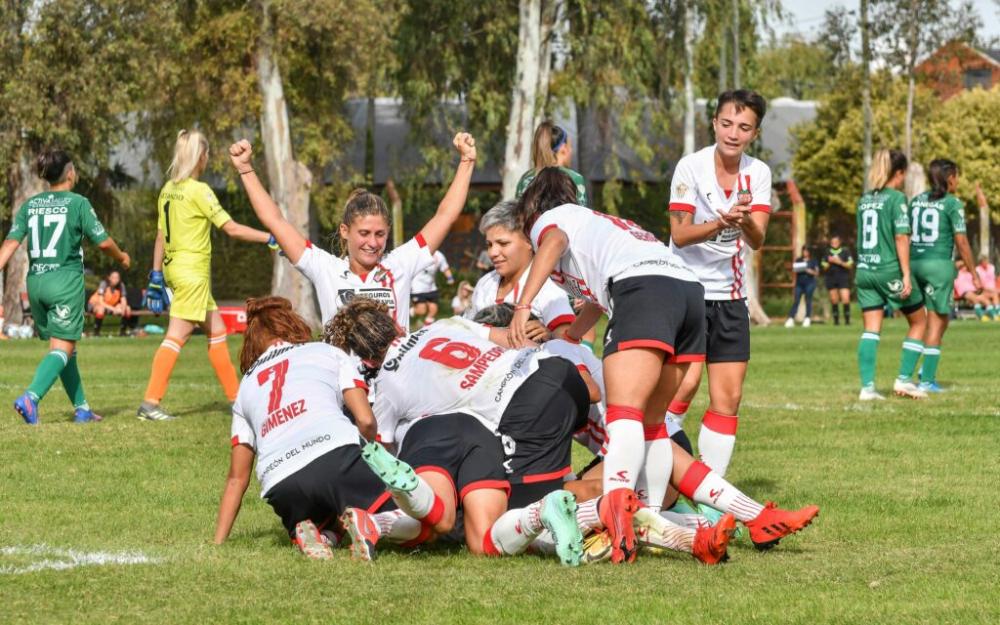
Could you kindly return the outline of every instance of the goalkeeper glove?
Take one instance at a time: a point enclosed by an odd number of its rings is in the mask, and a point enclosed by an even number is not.
[[[169,308],[170,302],[162,272],[154,270],[150,274],[150,280],[147,286],[144,304],[146,308],[155,314],[159,315]]]

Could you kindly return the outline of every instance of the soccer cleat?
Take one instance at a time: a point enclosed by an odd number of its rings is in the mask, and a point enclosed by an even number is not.
[[[26,392],[14,401],[14,408],[22,417],[26,424],[33,425],[37,425],[39,420],[38,401],[33,398],[30,393]]]
[[[921,389],[911,381],[907,380],[901,380],[897,378],[894,382],[893,389],[895,395],[902,397],[908,397],[914,399],[926,399],[928,396],[926,391]]]
[[[142,402],[137,411],[137,418],[150,421],[164,421],[177,419],[177,417],[165,411],[161,406]]]
[[[551,534],[555,544],[555,550],[562,564],[566,566],[579,566],[583,552],[583,538],[576,520],[577,503],[573,494],[564,490],[558,490],[547,494],[542,503],[540,517],[542,524]]]
[[[802,327],[807,328],[811,326],[811,320],[809,317],[805,317],[802,323]]]
[[[333,552],[327,541],[323,539],[313,522],[307,519],[296,524],[292,541],[307,558],[319,560],[333,559]]]
[[[869,387],[865,386],[861,390],[858,397],[859,401],[884,401],[886,398],[875,390],[874,387]]]
[[[706,518],[709,526],[714,526],[720,522],[725,515],[720,511],[706,504],[699,503],[697,506],[697,514],[698,514]],[[735,530],[734,536],[738,538],[745,536],[745,531],[743,527],[737,526]]]
[[[793,328],[795,324],[794,319],[790,317],[786,320],[786,321],[784,325],[785,328]]]
[[[74,423],[85,423],[102,421],[103,417],[88,408],[76,408],[74,412],[74,417],[73,419]]]
[[[341,516],[340,520],[350,540],[349,548],[352,560],[369,562],[376,559],[376,545],[380,537],[378,528],[374,520],[368,512],[358,508],[348,507]]]
[[[600,520],[609,533],[612,545],[611,562],[617,564],[634,561],[636,556],[636,539],[633,524],[633,516],[640,506],[639,501],[634,491],[628,488],[618,488],[604,495],[600,502],[598,511]]]
[[[705,564],[712,565],[728,560],[727,547],[737,528],[735,517],[728,513],[721,516],[713,526],[704,526],[697,529],[692,549],[693,557]]]
[[[918,388],[926,394],[931,393],[938,394],[946,391],[935,382],[921,382]]]
[[[797,532],[808,526],[819,513],[819,506],[812,505],[793,511],[777,508],[774,502],[769,501],[757,517],[744,523],[749,530],[751,539],[757,549],[762,551],[772,548],[784,537]]]
[[[586,538],[583,543],[583,553],[580,561],[585,564],[592,564],[609,560],[611,556],[612,546],[610,535],[606,529],[593,533]]]
[[[418,479],[412,467],[396,458],[378,442],[369,442],[362,449],[362,458],[371,469],[387,486],[391,490],[410,492],[418,486]]]
[[[695,504],[682,495],[680,495],[672,507],[668,509],[670,512],[674,512],[680,514],[693,514],[700,515],[701,513],[696,504]]]

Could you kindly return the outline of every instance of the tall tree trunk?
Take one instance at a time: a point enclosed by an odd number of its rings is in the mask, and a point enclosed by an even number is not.
[[[516,62],[516,69],[506,141],[504,162],[502,170],[502,198],[513,198],[519,178],[530,166],[530,156],[538,90],[541,49],[541,0],[519,0],[519,33]]]
[[[547,3],[541,10],[540,37],[540,46],[538,76],[538,83],[536,89],[536,103],[535,110],[532,120],[532,135],[535,128],[543,121],[548,111],[548,90],[553,69],[554,33],[555,29],[563,18],[563,0],[555,0]]]
[[[684,42],[685,64],[684,89],[685,112],[684,121],[684,144],[683,151],[684,155],[690,154],[695,151],[695,103],[693,75],[694,71],[694,63],[693,59],[696,34],[695,29],[695,14],[692,0],[684,0]]]
[[[26,292],[26,280],[29,261],[26,249],[27,238],[18,248],[6,264],[2,300],[5,323],[20,324],[23,320],[21,293]],[[22,150],[16,164],[12,165],[8,173],[8,182],[9,196],[12,200],[12,220],[20,206],[30,197],[44,190],[44,183],[36,176],[29,158]]]
[[[311,173],[307,167],[294,159],[290,135],[289,119],[274,41],[274,25],[271,18],[269,1],[262,3],[262,23],[261,34],[257,44],[256,58],[259,90],[262,98],[261,129],[265,150],[265,158],[271,195],[287,219],[304,236],[309,237]],[[314,328],[318,328],[323,320],[319,318],[311,283],[282,256],[275,254],[272,281],[272,294],[284,297],[291,301],[294,309]]]
[[[728,81],[727,72],[728,58],[726,52],[727,29],[724,25],[720,25],[721,35],[718,39],[719,45],[719,70],[718,93],[720,94],[728,89]]]
[[[912,157],[912,132],[913,112],[915,93],[915,71],[916,57],[918,50],[918,32],[917,23],[918,13],[917,0],[910,0],[909,7],[909,25],[907,71],[908,81],[908,90],[905,132],[905,155],[909,161]]]
[[[740,0],[732,0],[732,24],[733,46],[732,56],[733,62],[733,87],[738,90],[741,86],[740,49]]]
[[[385,189],[390,201],[392,221],[393,243],[393,248],[398,247],[404,243],[403,212],[402,200],[391,177],[386,182]]]
[[[870,27],[868,18],[869,0],[861,0],[860,5],[861,16],[860,21],[862,45],[862,81],[863,127],[864,138],[863,153],[863,186],[867,189],[867,172],[871,166],[872,154],[872,116],[870,62],[871,58],[870,35]]]

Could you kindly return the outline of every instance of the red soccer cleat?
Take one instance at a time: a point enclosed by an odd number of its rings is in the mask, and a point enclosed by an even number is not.
[[[758,516],[745,524],[749,530],[751,539],[758,550],[766,550],[772,548],[784,537],[797,532],[808,526],[819,513],[819,506],[812,505],[793,511],[777,508],[774,502],[769,501]]]
[[[376,545],[380,536],[378,528],[374,520],[368,512],[358,508],[348,507],[339,519],[350,538],[350,552],[352,560],[371,562],[376,558]]]
[[[692,555],[698,560],[705,564],[712,565],[728,560],[727,549],[728,545],[736,530],[736,520],[732,514],[727,513],[721,516],[714,526],[704,525],[696,530],[692,551]]]
[[[633,524],[633,515],[639,510],[640,504],[635,492],[631,489],[625,488],[618,488],[604,495],[600,502],[598,511],[600,520],[609,533],[612,547],[611,558],[612,563],[616,564],[634,561],[637,553],[637,544]]]

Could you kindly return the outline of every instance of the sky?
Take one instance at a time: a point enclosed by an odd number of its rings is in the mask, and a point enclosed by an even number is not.
[[[822,24],[825,10],[838,5],[856,9],[860,3],[856,0],[782,0],[782,4],[790,15],[790,23],[776,25],[776,31],[779,35],[788,32],[800,32],[804,34],[814,34]],[[986,40],[994,38],[1000,38],[1000,14],[997,3],[992,0],[973,0],[973,5],[978,12],[983,24],[982,38]]]

